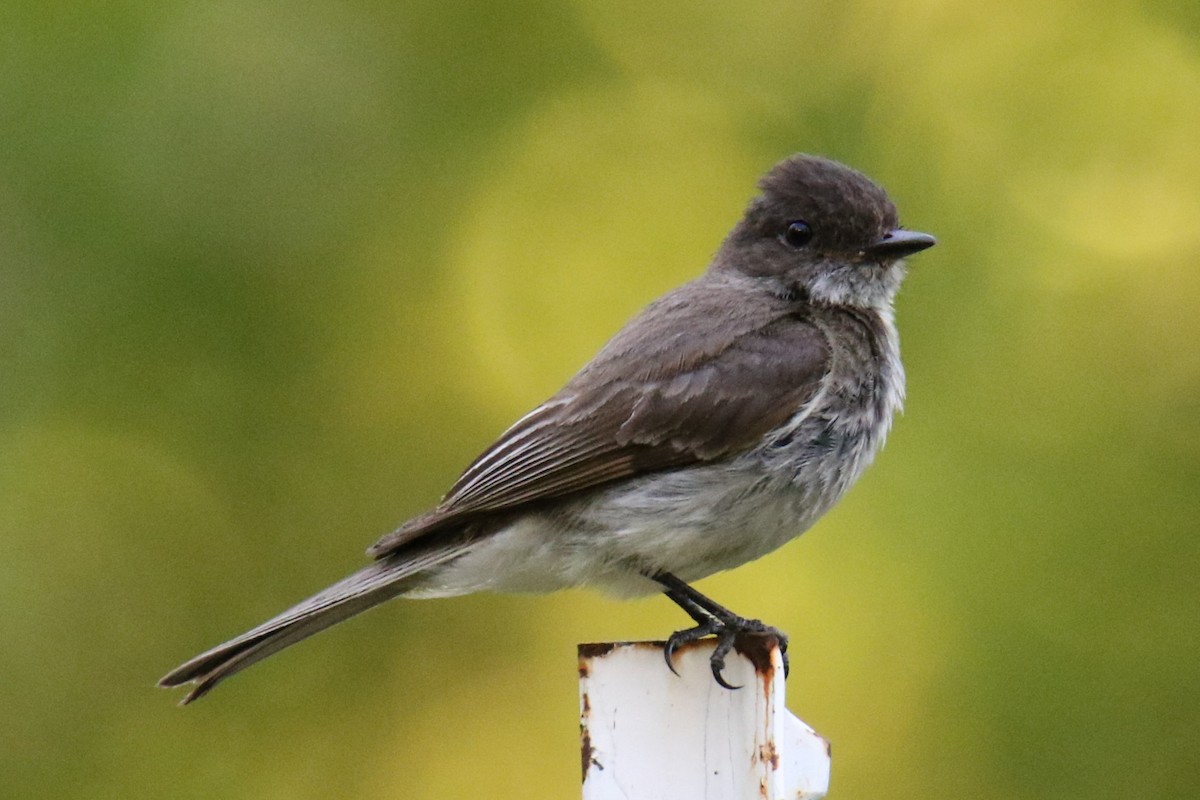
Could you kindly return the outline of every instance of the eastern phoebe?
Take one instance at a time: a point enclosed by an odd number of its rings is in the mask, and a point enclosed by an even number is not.
[[[724,686],[723,660],[740,634],[782,634],[758,621],[738,617],[687,584],[760,557],[803,533],[845,493],[878,452],[904,395],[904,376],[893,319],[893,299],[904,275],[903,258],[936,244],[932,236],[900,228],[896,210],[884,191],[858,172],[828,159],[797,154],[774,167],[702,276],[656,300],[624,327],[563,389],[514,424],[470,465],[436,508],[406,523],[369,548],[373,563],[261,625],[192,659],[162,678],[162,687],[195,683],[184,703],[202,696],[223,679],[296,642],[393,597],[445,597],[481,591],[543,592],[587,584],[624,597],[662,591],[697,623],[669,636],[666,661],[680,644],[713,634],[719,642],[710,661],[715,679]]]

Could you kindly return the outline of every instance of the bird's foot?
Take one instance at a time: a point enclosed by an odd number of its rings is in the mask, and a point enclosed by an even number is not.
[[[668,638],[664,650],[665,659],[672,672],[678,675],[673,662],[674,653],[679,647],[712,635],[716,637],[717,644],[710,658],[710,664],[713,676],[717,684],[729,690],[741,688],[727,682],[723,676],[726,657],[742,637],[773,637],[778,641],[783,661],[785,678],[789,668],[787,649],[788,637],[783,632],[756,619],[747,619],[731,614],[719,616],[712,616],[693,627],[675,632]]]

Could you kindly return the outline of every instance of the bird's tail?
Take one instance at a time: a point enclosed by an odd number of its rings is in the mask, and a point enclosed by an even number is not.
[[[439,548],[420,554],[395,555],[377,561],[247,632],[192,658],[160,679],[159,687],[175,687],[190,683],[196,684],[180,704],[185,705],[203,696],[222,680],[283,649],[346,619],[402,594],[413,587],[410,578],[427,569],[449,560],[460,554],[459,547]]]

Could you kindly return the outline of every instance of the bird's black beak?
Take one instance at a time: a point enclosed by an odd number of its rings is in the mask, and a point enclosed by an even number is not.
[[[896,229],[891,231],[865,248],[863,253],[869,257],[891,259],[899,259],[924,250],[936,244],[936,239],[929,234],[901,229]]]

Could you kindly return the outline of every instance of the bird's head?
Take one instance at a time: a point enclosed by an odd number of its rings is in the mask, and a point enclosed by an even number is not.
[[[760,182],[761,194],[751,201],[744,216],[728,236],[714,260],[713,270],[740,273],[766,282],[777,294],[804,298],[813,303],[871,308],[889,307],[904,275],[903,258],[936,244],[933,236],[900,228],[896,208],[883,190],[862,174],[830,159],[797,154],[776,165]]]

